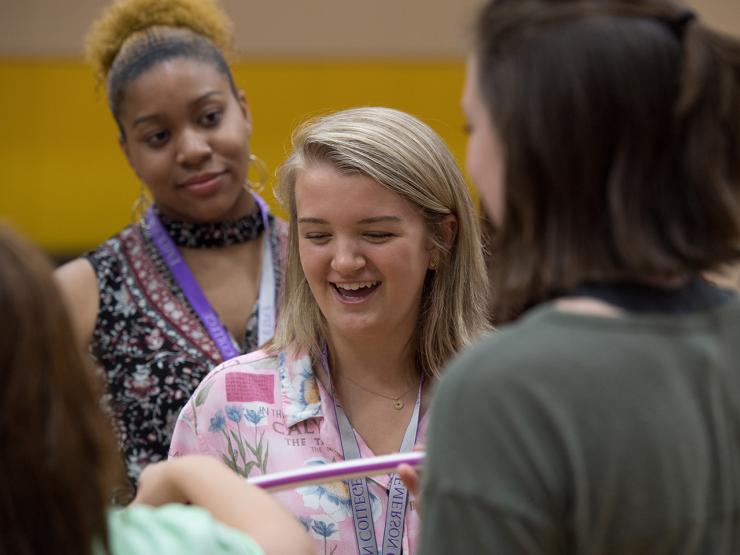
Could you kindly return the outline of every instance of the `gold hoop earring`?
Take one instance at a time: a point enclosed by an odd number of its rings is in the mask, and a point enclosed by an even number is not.
[[[249,162],[247,170],[247,185],[250,190],[257,193],[262,192],[264,189],[268,179],[268,170],[266,164],[259,158],[255,155],[250,153],[249,158]],[[249,170],[252,166],[255,168],[258,174],[256,183],[249,179]]]
[[[152,203],[152,199],[147,193],[143,183],[140,186],[140,192],[137,198],[135,199],[131,209],[131,213],[132,221],[135,222],[143,218],[146,211]]]

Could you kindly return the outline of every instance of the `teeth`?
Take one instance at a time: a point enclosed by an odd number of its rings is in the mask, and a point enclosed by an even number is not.
[[[349,290],[356,291],[362,288],[369,288],[377,285],[378,281],[364,281],[366,282],[346,283],[336,283],[335,286],[339,289]]]

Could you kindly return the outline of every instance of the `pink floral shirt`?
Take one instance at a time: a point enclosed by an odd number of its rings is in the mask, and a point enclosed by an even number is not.
[[[226,361],[206,376],[181,412],[176,424],[169,457],[191,454],[207,454],[219,459],[245,477],[344,460],[332,398],[315,376],[309,356],[291,357],[283,353],[271,355],[261,350]],[[345,482],[335,482],[280,492],[275,495],[304,525],[316,542],[317,552],[329,555],[354,555],[358,553],[348,487]],[[369,478],[369,487],[377,542],[382,544],[389,489],[389,475]],[[402,553],[414,554],[419,524],[418,514],[412,500],[406,512]],[[357,433],[358,441],[363,458],[374,455]],[[425,414],[420,421],[417,437],[423,438],[427,419]]]

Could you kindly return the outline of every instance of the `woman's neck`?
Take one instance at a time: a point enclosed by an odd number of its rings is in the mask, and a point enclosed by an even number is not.
[[[416,366],[411,344],[409,340],[402,341],[386,338],[381,342],[363,338],[350,338],[334,334],[329,340],[329,353],[332,375],[335,380],[344,376],[355,382],[368,387],[376,387],[380,390],[387,391],[400,390],[417,381],[419,373]]]

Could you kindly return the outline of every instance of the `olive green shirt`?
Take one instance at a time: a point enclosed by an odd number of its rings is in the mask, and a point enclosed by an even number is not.
[[[423,481],[421,554],[426,555],[449,554],[581,554],[740,553],[740,304],[735,296],[718,308],[679,316],[629,315],[610,318],[559,312],[550,304],[540,306],[462,355],[445,374],[434,401]]]

